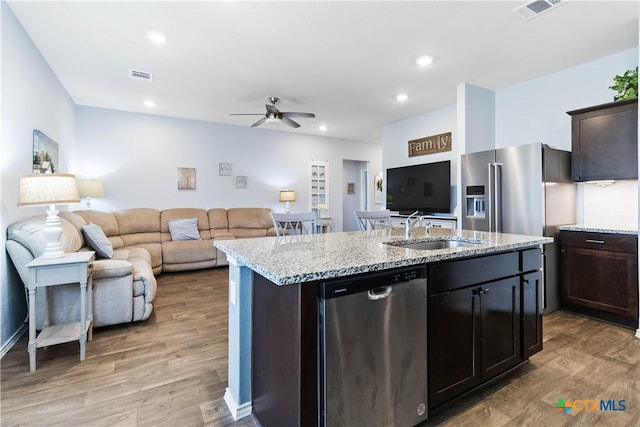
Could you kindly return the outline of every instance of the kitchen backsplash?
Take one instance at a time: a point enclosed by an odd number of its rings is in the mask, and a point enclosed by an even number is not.
[[[617,181],[611,184],[591,183],[578,183],[578,222],[586,226],[603,226],[618,229],[638,230],[638,181]]]

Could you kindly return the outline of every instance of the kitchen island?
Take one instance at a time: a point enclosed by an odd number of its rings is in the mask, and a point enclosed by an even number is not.
[[[351,277],[362,277],[409,267],[424,267],[424,278],[429,297],[429,318],[430,350],[446,348],[448,344],[439,341],[455,336],[468,336],[469,341],[456,345],[458,353],[442,357],[443,351],[430,351],[429,368],[440,375],[430,377],[428,406],[430,410],[526,361],[529,355],[541,349],[540,292],[540,245],[552,242],[552,238],[480,232],[432,229],[431,234],[425,236],[424,229],[415,229],[411,242],[406,241],[403,229],[393,229],[316,235],[216,241],[215,246],[226,253],[229,260],[229,375],[225,401],[236,419],[252,413],[261,425],[314,425],[325,416],[319,404],[323,378],[318,369],[321,348],[319,331],[320,291],[324,283]],[[405,244],[427,241],[461,242],[442,249],[408,249]],[[500,340],[496,345],[486,340],[495,336]],[[452,317],[452,313],[461,313],[459,321]]]

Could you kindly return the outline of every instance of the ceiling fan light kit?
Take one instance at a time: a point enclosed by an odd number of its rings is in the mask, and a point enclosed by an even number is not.
[[[256,127],[266,123],[267,124],[280,122],[285,124],[294,128],[299,128],[300,124],[291,119],[291,117],[310,118],[315,118],[315,113],[293,112],[282,112],[277,109],[276,106],[280,101],[280,99],[276,97],[269,97],[268,101],[271,105],[265,104],[266,112],[263,117],[251,125],[251,127]],[[263,115],[260,113],[234,113],[230,115]]]

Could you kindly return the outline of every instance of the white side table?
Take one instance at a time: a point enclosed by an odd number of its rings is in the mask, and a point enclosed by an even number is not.
[[[48,259],[39,257],[26,264],[29,272],[28,288],[29,320],[29,335],[28,348],[30,363],[30,371],[36,371],[36,349],[42,347],[78,340],[80,344],[80,361],[85,361],[87,334],[90,341],[92,337],[93,319],[92,278],[92,270],[95,254],[93,251],[67,253],[64,257]],[[80,283],[80,321],[71,323],[55,325],[49,325],[48,304],[49,286],[63,285],[70,283]],[[46,299],[44,311],[44,324],[41,332],[36,337],[36,291],[38,287],[45,288],[46,294]]]

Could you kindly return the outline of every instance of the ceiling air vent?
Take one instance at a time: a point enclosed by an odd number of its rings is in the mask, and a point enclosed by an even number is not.
[[[530,20],[551,9],[563,4],[568,0],[535,0],[519,7],[513,10],[518,15],[525,20]]]
[[[129,77],[135,79],[139,79],[148,81],[152,81],[152,73],[142,71],[138,70],[130,69],[129,72]]]

